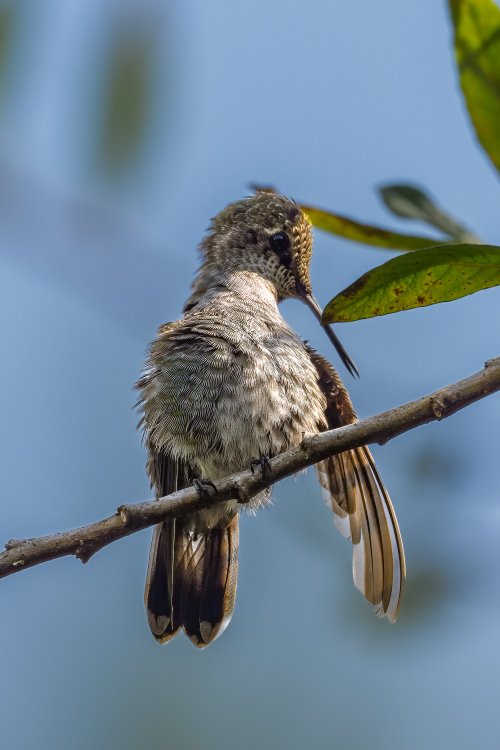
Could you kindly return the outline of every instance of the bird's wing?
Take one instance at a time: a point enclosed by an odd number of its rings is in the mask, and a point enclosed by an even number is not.
[[[178,527],[182,524],[182,519],[169,518],[154,528],[150,551],[145,589],[145,604],[149,624],[153,634],[160,642],[168,641],[176,634],[182,624],[180,603],[181,587],[177,584],[180,568],[184,568],[183,559],[188,554],[187,545],[187,538]],[[158,452],[149,444],[147,469],[157,497],[162,497],[189,485],[189,467],[180,461]]]
[[[168,519],[154,528],[145,589],[145,602],[149,625],[155,638],[162,643],[172,639],[181,627],[196,647],[204,648],[222,633],[231,618],[235,601],[238,565],[238,518],[236,514],[225,523],[213,528],[200,528],[199,519],[189,516]],[[169,384],[169,380],[175,380],[175,373],[166,366],[173,361],[167,355],[189,345],[180,335],[173,343],[171,338],[182,326],[174,323],[161,326],[158,337],[151,347],[151,354],[144,377],[136,384],[141,393],[139,404],[144,414],[140,424],[144,429],[145,441],[148,452],[147,470],[157,497],[165,496],[192,483],[196,474],[188,462],[172,456],[168,448],[168,416],[172,414],[172,388],[175,395],[175,382]]]
[[[363,446],[333,456],[315,465],[319,480],[325,492],[327,503],[334,513],[335,525],[344,536],[351,539],[353,546],[353,575],[355,585],[374,607],[377,615],[381,617],[386,616],[392,623],[397,619],[405,586],[405,561],[403,545],[395,513],[388,493],[380,477],[369,449]],[[349,397],[340,378],[329,362],[307,345],[308,353],[318,373],[318,383],[327,400],[325,413],[328,429],[356,422],[356,416]]]

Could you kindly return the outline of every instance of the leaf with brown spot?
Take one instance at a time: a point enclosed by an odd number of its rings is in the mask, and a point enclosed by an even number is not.
[[[453,300],[500,284],[500,247],[484,245],[464,244],[460,245],[440,245],[397,257],[369,271],[331,300],[323,311],[323,323],[348,322]]]

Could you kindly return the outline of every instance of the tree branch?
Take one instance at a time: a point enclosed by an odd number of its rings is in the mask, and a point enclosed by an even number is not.
[[[243,503],[270,485],[327,457],[355,447],[373,443],[385,444],[390,439],[423,424],[442,419],[486,396],[500,390],[500,357],[487,361],[483,370],[467,378],[415,401],[347,426],[318,434],[305,436],[300,445],[270,460],[271,471],[265,473],[246,470],[216,482],[217,495],[201,498],[196,488],[190,487],[156,500],[121,506],[113,516],[81,528],[38,538],[8,541],[5,552],[0,553],[0,578],[55,558],[73,554],[85,563],[98,549],[139,530],[153,525],[167,518],[189,514],[218,502],[236,498]]]

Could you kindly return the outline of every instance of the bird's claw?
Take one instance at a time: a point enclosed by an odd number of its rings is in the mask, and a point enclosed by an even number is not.
[[[266,473],[271,475],[272,469],[268,455],[262,455],[258,458],[251,460],[250,468],[253,475],[255,472],[254,470],[256,466],[260,467],[262,476],[264,478],[266,477]]]
[[[212,496],[216,495],[218,491],[214,483],[207,479],[195,478],[193,481],[193,486],[197,489],[200,499],[205,499]]]

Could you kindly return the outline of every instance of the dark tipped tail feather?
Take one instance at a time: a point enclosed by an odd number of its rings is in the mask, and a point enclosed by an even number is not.
[[[238,565],[238,516],[234,515],[227,526],[195,533],[188,529],[189,519],[170,519],[155,528],[151,548],[145,594],[145,601],[148,619],[154,637],[162,643],[171,639],[181,627],[193,643],[200,648],[207,646],[223,632],[232,616],[236,593]]]

